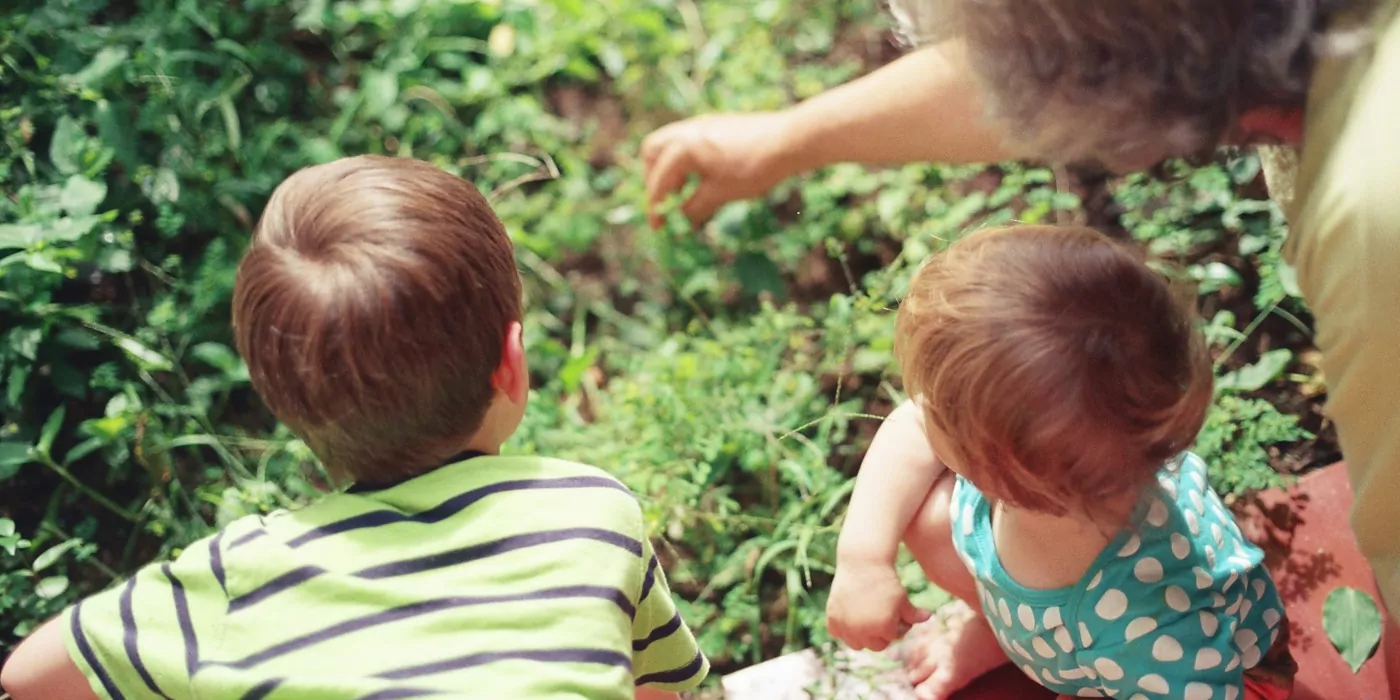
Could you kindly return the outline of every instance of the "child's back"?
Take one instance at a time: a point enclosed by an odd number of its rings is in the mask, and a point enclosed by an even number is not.
[[[1170,286],[1137,255],[1086,228],[1020,227],[972,233],[933,258],[915,275],[898,317],[896,349],[911,398],[883,424],[865,459],[843,532],[829,608],[832,634],[857,646],[882,647],[923,616],[913,609],[893,569],[895,545],[902,539],[934,583],[985,613],[951,634],[948,648],[910,643],[911,676],[923,697],[940,700],[989,669],[1010,662],[1056,693],[1071,696],[1209,700],[1287,696],[1295,668],[1287,651],[1287,622],[1261,553],[1244,538],[1207,483],[1205,465],[1189,452],[1211,398],[1211,370],[1190,311],[1177,301]]]
[[[422,161],[356,157],[293,175],[273,196],[240,272],[233,310],[237,339],[256,389],[276,415],[306,441],[332,474],[356,485],[300,510],[238,520],[169,563],[147,567],[122,586],[82,602],[25,644],[6,667],[5,684],[16,700],[61,696],[121,698],[402,698],[428,696],[499,698],[630,698],[635,683],[680,690],[703,680],[708,665],[679,617],[647,537],[639,505],[624,486],[598,469],[557,460],[496,454],[518,425],[530,390],[521,337],[520,284],[509,239],[482,197],[470,185]]]
[[[634,662],[643,682],[693,680],[704,666],[664,589],[654,590],[655,564],[635,499],[616,480],[590,467],[536,457],[476,456],[382,491],[334,495],[302,510],[240,520],[168,565],[145,570],[120,589],[81,603],[74,613],[73,642],[91,676],[110,679],[109,695],[143,697],[129,689],[145,687],[156,696],[398,698],[437,694],[499,698],[630,698]]]

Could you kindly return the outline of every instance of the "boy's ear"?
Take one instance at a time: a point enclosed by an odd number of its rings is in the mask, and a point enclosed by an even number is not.
[[[501,361],[492,376],[492,385],[495,390],[509,398],[513,403],[522,404],[526,402],[529,390],[529,372],[523,344],[523,325],[519,322],[512,322],[508,327],[501,353]]]

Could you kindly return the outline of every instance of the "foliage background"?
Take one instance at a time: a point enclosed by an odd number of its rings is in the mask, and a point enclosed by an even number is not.
[[[877,4],[864,0],[565,0],[35,0],[0,15],[0,381],[0,651],[73,600],[240,517],[312,498],[320,475],[305,447],[269,418],[249,389],[246,369],[231,348],[227,308],[237,259],[267,195],[293,169],[348,154],[383,153],[424,158],[471,179],[491,195],[517,243],[530,297],[529,340],[537,387],[526,425],[510,449],[589,461],[615,472],[640,494],[687,617],[721,672],[809,644],[829,642],[821,618],[837,533],[854,471],[880,416],[902,397],[890,361],[893,309],[916,262],[970,228],[1013,221],[1089,221],[1147,244],[1199,291],[1221,374],[1219,400],[1198,445],[1222,491],[1241,496],[1336,455],[1320,411],[1320,381],[1311,359],[1307,314],[1278,255],[1285,223],[1260,186],[1257,158],[1247,151],[1120,180],[1024,165],[966,168],[920,165],[880,170],[840,165],[784,184],[765,200],[732,205],[700,231],[672,218],[660,232],[645,226],[638,139],[658,125],[696,111],[778,109],[897,57]],[[906,560],[901,571],[926,605],[941,601]]]

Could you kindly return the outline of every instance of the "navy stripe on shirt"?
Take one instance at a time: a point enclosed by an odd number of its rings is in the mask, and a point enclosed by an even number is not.
[[[418,697],[441,694],[440,691],[408,688],[396,688],[375,692],[361,697],[360,700],[397,700],[401,698],[407,698]]]
[[[228,545],[230,550],[236,549],[252,541],[268,535],[268,532],[264,529],[258,529],[241,536]]]
[[[349,575],[370,580],[389,578],[449,567],[535,546],[580,539],[588,539],[612,545],[641,556],[643,546],[640,541],[610,530],[594,528],[567,528],[511,536],[492,541],[410,559],[373,566]],[[229,602],[229,613],[238,611],[328,572],[320,567],[304,566],[281,575],[253,590]]]
[[[566,663],[591,663],[631,669],[631,659],[629,655],[606,649],[551,649],[547,650],[520,650],[477,653],[451,659],[408,667],[378,674],[377,678],[393,680],[411,678],[471,668],[502,661],[518,660]]]
[[[659,565],[658,558],[653,554],[646,571],[639,599],[639,603],[645,600],[653,587],[655,583],[655,579],[656,571]]]
[[[541,489],[609,488],[632,494],[627,488],[615,480],[607,477],[578,476],[552,479],[527,479],[499,482],[457,495],[428,510],[412,515],[407,515],[387,510],[378,510],[348,518],[312,529],[288,541],[287,547],[297,548],[325,537],[351,531],[403,523],[432,524],[442,522],[491,495],[513,491]]]
[[[434,614],[447,610],[482,605],[575,598],[592,598],[612,601],[629,616],[635,615],[635,610],[624,591],[609,587],[580,585],[562,587],[511,595],[461,597],[449,597],[413,603],[346,621],[288,640],[236,661],[211,663],[206,665],[235,668],[245,670],[279,657],[304,650],[317,644],[367,629],[425,615]]]
[[[261,700],[269,695],[273,692],[285,682],[285,678],[274,678],[263,682],[255,686],[242,696],[241,700]]]
[[[547,544],[580,539],[587,539],[612,545],[628,551],[637,556],[642,555],[642,545],[640,541],[611,530],[595,528],[578,527],[521,534],[445,552],[371,567],[362,570],[353,575],[368,579],[388,578],[448,567],[513,551]]]
[[[221,549],[220,551],[220,545],[225,533],[222,529],[210,542],[210,562],[213,573],[219,585],[226,597],[228,593],[226,582],[226,573],[223,566]]]
[[[184,641],[187,672],[192,679],[199,667],[199,647],[191,617],[186,592],[183,584],[173,571],[169,563],[161,565],[162,571],[170,582],[178,621]]]
[[[129,579],[120,596],[119,603],[119,616],[121,620],[123,631],[123,644],[129,662],[150,691],[166,700],[173,700],[162,691],[149,672],[140,656],[138,640],[138,630],[135,620],[133,606],[133,597],[137,579],[134,577]]]
[[[265,584],[243,595],[229,601],[228,612],[232,613],[252,605],[275,594],[293,587],[327,572],[324,568],[313,566],[303,566],[280,575]]]
[[[656,642],[668,637],[680,629],[682,622],[681,616],[677,612],[670,620],[652,631],[646,638],[633,641],[633,650],[637,652],[643,651]]]
[[[125,696],[120,692],[110,674],[100,663],[82,628],[80,620],[81,602],[73,607],[70,628],[77,647],[84,660],[96,676],[106,692],[114,700],[125,700]]]
[[[698,651],[690,663],[680,668],[636,677],[636,685],[653,684],[678,684],[691,679],[704,667],[704,656]]]

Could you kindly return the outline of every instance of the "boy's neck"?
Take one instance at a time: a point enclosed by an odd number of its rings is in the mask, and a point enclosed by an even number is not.
[[[487,439],[478,435],[467,441],[460,451],[485,455],[499,455],[502,447],[502,442],[498,440]]]

